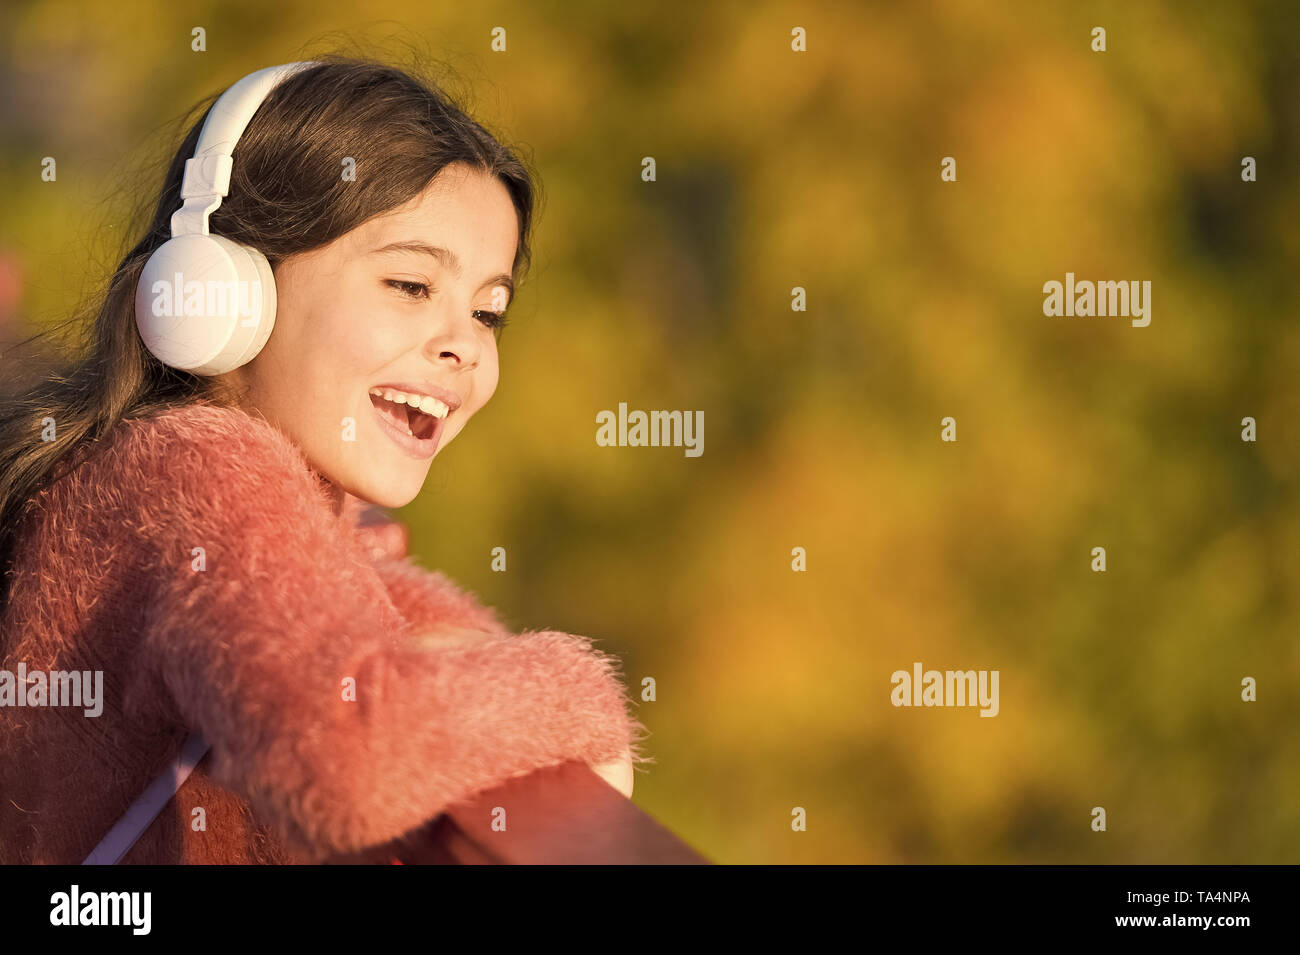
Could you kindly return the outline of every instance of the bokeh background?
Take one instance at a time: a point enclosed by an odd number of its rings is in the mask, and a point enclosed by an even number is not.
[[[12,2],[4,4],[0,317],[8,341],[67,321],[104,283],[142,206],[151,204],[187,109],[252,70],[333,49],[426,68],[536,167],[544,194],[534,265],[503,336],[499,394],[435,464],[422,496],[402,512],[419,555],[498,607],[513,627],[586,633],[621,658],[633,692],[653,676],[658,699],[638,706],[656,764],[637,776],[635,801],[717,862],[1295,862],[1300,856],[1300,658],[1297,626],[1300,188],[1300,10],[1292,3],[475,3],[386,2]],[[1152,281],[1152,323],[1044,317],[1042,284],[1070,270],[1079,278]],[[930,669],[999,669],[1002,710],[893,708],[889,674],[920,660]],[[704,410],[704,450],[597,447],[595,413],[624,401],[630,408]],[[40,181],[44,155],[58,158],[58,183]],[[1256,157],[1258,182],[1241,182],[1241,157]],[[957,419],[958,442],[940,442],[942,417]],[[1091,572],[1092,547],[1107,548],[1108,572]],[[943,156],[957,158],[957,182],[940,182]],[[1241,701],[1242,677],[1258,679],[1258,702]],[[1258,420],[1258,442],[1240,440],[1242,417]],[[207,52],[190,51],[192,27],[207,29]],[[1107,52],[1090,50],[1092,27],[1107,28]],[[1092,807],[1106,807],[1108,831],[1091,831]],[[507,52],[490,51],[494,26],[507,28]],[[489,569],[495,546],[507,548],[508,572]],[[641,181],[642,157],[657,159],[657,182]],[[807,832],[791,831],[792,808],[807,809]],[[793,287],[807,289],[807,312],[791,311]],[[791,51],[792,28],[806,29],[807,53]],[[807,572],[790,569],[795,546],[807,548]]]

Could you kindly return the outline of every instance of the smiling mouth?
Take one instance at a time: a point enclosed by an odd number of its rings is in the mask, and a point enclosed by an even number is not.
[[[370,394],[370,400],[375,409],[400,432],[404,432],[419,440],[427,440],[433,436],[438,420],[434,416],[409,405],[391,401],[378,395]]]

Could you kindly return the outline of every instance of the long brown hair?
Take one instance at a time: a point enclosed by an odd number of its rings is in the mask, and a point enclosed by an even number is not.
[[[212,232],[260,249],[274,268],[287,257],[323,246],[372,218],[414,199],[445,166],[462,162],[497,177],[508,190],[518,215],[519,241],[514,267],[517,279],[528,268],[536,186],[527,166],[437,86],[404,70],[365,58],[328,54],[281,82],[261,105],[236,146],[229,194],[209,219]],[[92,445],[122,419],[145,416],[168,407],[196,401],[229,404],[233,398],[218,380],[165,367],[144,346],[135,324],[134,299],[139,275],[150,254],[170,238],[170,217],[179,206],[185,161],[193,155],[210,102],[174,154],[144,236],[118,263],[86,337],[83,356],[62,360],[4,398],[0,411],[0,578],[10,564],[21,519],[39,489],[65,474],[81,458],[77,452]],[[343,179],[345,156],[355,159],[355,181]],[[42,440],[46,419],[54,421],[54,440]],[[0,609],[7,596],[7,580],[0,580]]]

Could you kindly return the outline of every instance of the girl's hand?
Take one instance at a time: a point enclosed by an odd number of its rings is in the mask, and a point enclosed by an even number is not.
[[[596,766],[591,767],[593,771],[626,798],[631,799],[633,791],[634,779],[631,751],[627,750],[622,756],[615,760]]]
[[[590,769],[619,793],[626,798],[631,799],[633,791],[633,771],[630,750],[626,750],[624,755],[612,761],[598,765],[589,765]],[[515,778],[527,775],[536,770],[528,769],[513,773],[510,778]]]

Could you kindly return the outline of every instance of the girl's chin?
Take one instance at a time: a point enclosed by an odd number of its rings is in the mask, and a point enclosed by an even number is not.
[[[362,484],[359,496],[373,504],[385,508],[401,508],[412,502],[423,487],[423,480],[415,481],[410,480],[394,481],[369,481]]]

